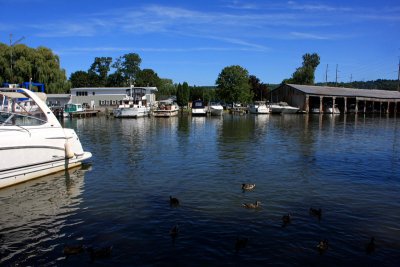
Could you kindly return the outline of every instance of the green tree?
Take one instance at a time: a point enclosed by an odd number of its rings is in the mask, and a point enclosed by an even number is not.
[[[308,53],[303,55],[303,63],[301,67],[297,68],[295,72],[293,73],[291,78],[289,79],[284,80],[283,83],[303,84],[306,85],[313,85],[315,80],[315,71],[320,62],[320,58],[318,54],[314,53],[312,54],[308,54]]]
[[[128,86],[129,84],[129,83],[123,76],[121,72],[117,72],[117,71],[113,73],[109,75],[108,74],[106,85],[108,87],[121,87]]]
[[[89,75],[91,75],[91,77],[97,76],[98,77],[97,81],[99,82],[93,86],[105,86],[107,82],[108,72],[110,71],[110,67],[112,62],[112,58],[110,57],[96,57],[89,70],[88,71]]]
[[[81,71],[77,71],[73,73],[72,72],[69,79],[71,83],[72,88],[89,87],[90,85],[90,75],[87,73],[89,72]]]
[[[161,85],[161,80],[158,76],[156,72],[155,72],[151,69],[144,69],[142,70],[141,70],[137,73],[135,81],[135,86],[151,86],[160,87]]]
[[[176,88],[171,79],[160,79],[161,83],[162,84],[158,87],[158,91],[156,92],[156,96],[160,101],[161,97],[165,97],[176,96],[177,92]]]
[[[250,75],[249,79],[250,87],[250,88],[253,93],[253,99],[254,101],[259,100],[263,101],[267,98],[268,90],[268,85],[265,84],[260,82],[260,80],[254,75]]]
[[[121,73],[125,80],[132,79],[136,79],[137,75],[140,71],[140,65],[142,60],[141,59],[139,55],[135,53],[128,53],[130,54],[126,54],[121,57],[117,58],[115,62],[112,66],[112,67],[116,69],[116,72]]]
[[[45,84],[47,93],[56,93],[67,92],[70,88],[70,84],[67,80],[65,70],[60,67],[60,62],[59,57],[52,52],[49,48],[44,47],[30,48],[23,44],[19,44],[10,47],[4,44],[0,43],[0,82],[16,83],[20,83],[28,81],[32,78],[32,81],[43,83]]]
[[[250,102],[253,96],[250,90],[249,77],[248,71],[240,66],[236,65],[232,65],[224,68],[219,75],[216,81],[217,87],[216,93],[219,98],[224,101],[228,103],[236,102],[245,103]]]

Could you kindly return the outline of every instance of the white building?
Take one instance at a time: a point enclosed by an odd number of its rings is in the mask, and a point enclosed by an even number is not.
[[[91,108],[102,109],[110,108],[114,108],[118,106],[121,100],[127,95],[131,95],[131,90],[137,92],[141,92],[146,98],[147,103],[151,104],[155,102],[155,93],[158,89],[155,87],[111,87],[89,88],[83,87],[85,88],[71,88],[71,103],[85,105]]]

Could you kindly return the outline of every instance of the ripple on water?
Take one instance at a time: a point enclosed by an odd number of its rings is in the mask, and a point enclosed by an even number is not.
[[[104,265],[175,266],[229,266],[233,265],[254,266],[350,266],[355,264],[397,266],[400,261],[400,230],[398,226],[400,199],[399,139],[398,122],[393,118],[295,116],[247,116],[237,117],[226,115],[220,118],[194,118],[182,116],[169,120],[147,118],[135,120],[119,120],[100,118],[68,121],[69,126],[75,128],[85,148],[93,153],[90,171],[79,169],[66,174],[61,173],[2,190],[0,214],[1,265],[63,265],[86,266],[91,262],[87,253],[66,259],[61,252],[65,244],[80,244],[97,247],[113,245],[112,258],[97,261]],[[371,255],[365,254],[365,245],[372,236],[376,238],[376,251]],[[329,240],[329,250],[320,256],[315,246],[323,239]],[[248,238],[248,246],[235,252],[235,243],[237,238]],[[255,202],[262,201],[261,209],[249,210],[242,207],[242,203]],[[322,208],[321,221],[309,214],[309,207]],[[255,190],[243,192],[240,184],[249,182],[257,184]],[[290,212],[292,216],[291,223],[282,228],[282,216]],[[169,196],[179,197],[181,205],[176,207],[169,206]],[[174,240],[169,232],[176,224],[179,228],[179,234]]]

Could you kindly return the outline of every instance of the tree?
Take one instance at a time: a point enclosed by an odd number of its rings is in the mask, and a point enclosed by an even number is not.
[[[314,53],[312,54],[308,54],[308,53],[303,55],[303,62],[302,67],[297,68],[295,72],[292,74],[292,78],[284,80],[283,82],[286,83],[312,85],[314,84],[315,76],[315,71],[320,62],[320,58],[318,54]]]
[[[240,66],[236,65],[232,65],[234,66],[225,67],[221,72],[216,80],[217,88],[216,92],[218,97],[222,100],[228,103],[236,102],[245,103],[250,102],[253,96],[252,92],[250,91],[249,76],[248,71]]]
[[[123,56],[118,58],[112,66],[112,67],[116,69],[116,72],[119,72],[123,76],[125,80],[132,79],[136,79],[138,74],[140,70],[141,59],[139,55],[135,53],[124,54]]]
[[[77,71],[73,73],[71,73],[70,77],[69,81],[70,80],[72,88],[87,87],[91,86],[90,85],[90,75],[87,73],[89,72],[81,71]]]
[[[253,100],[259,100],[264,101],[262,100],[266,99],[268,92],[268,86],[265,84],[260,82],[260,81],[256,76],[252,75],[249,76],[250,89],[253,93]]]
[[[160,87],[161,85],[161,80],[155,72],[151,69],[145,69],[138,71],[138,72],[136,76],[135,83],[136,86],[151,86]]]
[[[53,53],[50,49],[45,47],[31,48],[23,44],[18,44],[14,46],[10,46],[0,43],[0,82],[16,83],[20,83],[28,81],[32,78],[32,81],[43,83],[45,84],[47,93],[56,93],[67,92],[70,88],[70,84],[67,80],[65,70],[60,67],[60,61],[58,56]]]
[[[95,86],[105,86],[107,82],[107,77],[110,70],[110,66],[112,62],[112,58],[110,57],[96,57],[89,70],[88,71],[89,75],[91,75],[91,77],[97,76],[98,78],[98,84],[94,85]]]

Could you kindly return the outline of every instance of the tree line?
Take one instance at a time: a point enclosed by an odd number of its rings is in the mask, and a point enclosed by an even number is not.
[[[67,79],[65,70],[60,67],[60,58],[47,47],[30,48],[23,44],[9,46],[0,42],[0,84],[7,83],[21,83],[30,80],[46,84],[46,93],[67,93],[71,88],[90,87],[126,87],[131,85],[138,86],[153,86],[158,88],[156,96],[159,100],[169,96],[176,96],[179,106],[186,106],[189,101],[200,99],[207,101],[219,101],[227,103],[239,102],[244,103],[250,103],[258,100],[263,101],[267,100],[268,92],[276,86],[263,83],[254,75],[249,74],[248,70],[238,65],[227,66],[221,70],[215,82],[215,86],[190,86],[187,82],[176,84],[170,79],[160,78],[154,70],[139,68],[142,60],[137,53],[129,53],[119,57],[114,60],[110,57],[95,57],[93,62],[87,71],[81,70],[71,73],[69,79]],[[315,71],[321,61],[317,53],[309,54],[303,54],[303,64],[293,72],[290,78],[283,80],[281,84],[288,83],[314,85]],[[397,90],[397,80],[376,80],[376,81],[344,83],[335,84],[336,86],[357,88]]]

